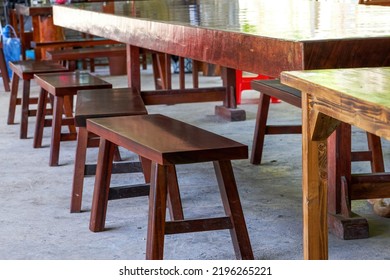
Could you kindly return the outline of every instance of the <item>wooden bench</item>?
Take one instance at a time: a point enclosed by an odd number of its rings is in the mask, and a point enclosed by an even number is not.
[[[90,224],[90,230],[95,232],[102,231],[105,223],[112,162],[114,149],[117,145],[136,153],[145,161],[150,162],[150,185],[148,226],[146,252],[146,259],[163,259],[164,243],[164,234],[172,234],[214,230],[229,229],[233,241],[233,245],[237,258],[244,259],[253,259],[253,254],[240,201],[231,163],[232,159],[246,159],[248,155],[248,150],[247,146],[188,124],[170,118],[162,115],[143,115],[112,118],[87,119],[87,130],[101,137]],[[184,219],[172,221],[165,221],[166,210],[167,196],[170,192],[170,186],[177,182],[175,165],[180,164],[199,163],[213,161],[225,213],[225,216],[220,217],[197,219]]]
[[[34,74],[36,83],[42,88],[39,96],[33,146],[36,148],[41,147],[44,127],[51,125],[52,129],[49,166],[57,166],[59,162],[60,141],[71,141],[76,140],[77,134],[74,124],[73,107],[73,99],[79,90],[112,88],[111,84],[86,72],[78,71],[73,72],[64,72],[52,74]],[[47,111],[46,106],[49,102],[50,98],[53,105],[53,113],[52,119],[47,119]],[[69,125],[70,129],[69,133],[64,133],[60,130],[63,125]]]
[[[121,44],[118,42],[113,40],[101,38],[97,38],[91,39],[88,38],[84,39],[63,40],[51,41],[39,42],[31,41],[31,47],[35,49],[36,55],[40,53],[45,57],[47,51],[52,50],[61,49],[83,48],[99,46],[106,46],[110,45],[111,46]],[[40,57],[36,57],[37,61],[41,59]]]
[[[89,59],[117,57],[122,57],[125,61],[126,55],[126,46],[101,46],[99,47],[88,47],[72,49],[52,50],[46,52],[46,58],[51,60],[58,61],[66,61],[68,65],[67,65],[69,69],[76,70],[76,62],[79,60]]]
[[[17,105],[21,105],[20,130],[20,138],[25,140],[28,136],[28,118],[36,115],[36,110],[29,106],[33,104],[37,104],[38,98],[34,97],[30,97],[30,86],[35,74],[62,72],[68,71],[67,68],[55,62],[49,61],[21,60],[23,61],[13,61],[9,63],[11,69],[13,73],[12,77],[10,99],[8,113],[7,124],[14,124],[15,119],[16,107]],[[20,97],[18,97],[19,85],[19,80],[23,80],[23,91]]]
[[[140,94],[134,91],[130,88],[117,88],[115,89],[106,89],[82,90],[77,93],[77,98],[75,112],[75,124],[78,129],[77,145],[75,159],[72,193],[70,213],[81,212],[82,197],[84,181],[84,177],[88,175],[95,175],[94,164],[86,164],[87,148],[94,147],[98,147],[99,141],[99,137],[87,131],[86,126],[86,120],[94,118],[139,115],[148,114]],[[126,191],[123,186],[110,188],[111,193],[110,198],[113,199],[127,197],[131,197],[148,194],[148,188],[145,192],[143,187],[137,192]],[[142,172],[142,168],[140,168],[139,162],[119,162],[114,164],[114,169],[113,173]],[[133,194],[131,196],[125,195],[125,192]]]
[[[102,39],[98,38],[96,39],[80,39],[70,40],[54,41],[38,42],[32,41],[31,43],[31,47],[34,48],[51,48],[55,49],[70,48],[85,47],[100,46],[109,45],[122,44],[118,42],[113,40],[107,39]]]

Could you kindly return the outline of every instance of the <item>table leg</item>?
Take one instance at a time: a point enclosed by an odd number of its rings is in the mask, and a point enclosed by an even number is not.
[[[326,167],[327,169],[326,151],[327,147],[326,136],[315,135],[315,126],[319,127],[320,123],[322,119],[315,115],[314,109],[310,106],[308,94],[302,92],[302,134],[303,148],[302,152],[303,160],[302,170],[303,198],[303,235],[304,259],[328,259],[328,253],[327,213],[327,184]]]
[[[349,124],[341,123],[334,133],[328,138],[328,167],[329,165],[328,174],[328,206],[329,210],[328,217],[329,227],[332,233],[338,237],[347,240],[351,239],[366,238],[368,237],[368,223],[366,219],[356,214],[351,211],[351,198],[350,194],[351,170],[351,127]]]
[[[32,17],[33,29],[33,40],[36,42],[64,41],[65,37],[64,32],[62,27],[56,26],[54,25],[52,16],[42,16],[38,15]],[[35,48],[35,59],[40,60],[46,57],[46,51],[49,49],[41,48]]]
[[[140,60],[140,52],[139,48],[131,45],[126,45],[126,50],[127,66],[128,72],[127,70],[128,86],[140,92],[141,92],[141,81]]]
[[[236,88],[236,70],[231,68],[222,68],[222,75],[223,83],[226,88],[226,97],[222,105],[217,105],[215,108],[215,114],[220,116],[231,121],[242,121],[246,119],[246,112],[242,109],[238,109],[236,100],[235,96]]]
[[[141,92],[140,53],[139,47],[127,45],[127,70],[128,86],[136,90],[142,94],[144,101],[147,105],[156,104],[166,104],[166,102],[170,104],[183,103],[183,100],[189,100],[186,102],[196,102],[190,97],[182,99],[185,94],[185,89],[181,89],[180,92],[182,96],[173,101],[171,94],[166,94],[166,97],[161,97],[160,95],[151,95],[151,92]],[[215,108],[215,114],[231,121],[242,121],[246,119],[246,114],[244,110],[237,108],[235,97],[235,69],[226,68],[223,75],[224,85],[226,89],[225,99],[223,105],[217,106]],[[209,99],[203,101],[211,101],[215,98],[220,100],[223,88],[215,88],[207,89]],[[165,81],[164,86],[168,88],[168,92],[171,87],[169,83],[171,77],[160,77]],[[155,70],[161,73],[165,72],[168,73],[168,66],[161,66],[159,70]],[[193,91],[188,93],[188,96],[193,96]],[[169,56],[165,55],[164,56],[167,60]],[[164,103],[163,98],[167,98],[168,98]],[[206,96],[205,91],[202,95]],[[179,96],[176,91],[176,96]]]

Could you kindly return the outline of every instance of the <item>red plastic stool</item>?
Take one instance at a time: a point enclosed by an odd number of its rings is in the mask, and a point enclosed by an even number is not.
[[[243,76],[243,71],[239,70],[236,70],[236,100],[237,104],[241,104],[241,95],[243,90],[248,90],[252,89],[251,85],[251,81],[254,80],[264,80],[275,79],[266,75],[247,73],[251,75],[249,75]],[[271,97],[271,103],[280,103],[281,101],[275,97]]]

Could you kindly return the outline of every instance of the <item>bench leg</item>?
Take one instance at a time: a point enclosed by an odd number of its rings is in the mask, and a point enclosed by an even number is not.
[[[373,173],[381,172],[385,172],[385,168],[384,165],[382,148],[381,141],[380,137],[377,136],[373,134],[366,132],[367,138],[369,151],[372,153],[371,165],[371,169]]]
[[[171,220],[184,220],[184,215],[182,207],[181,198],[177,179],[177,175],[175,165],[170,165],[172,166],[168,166],[167,173],[168,171],[168,204],[170,216]],[[145,179],[145,183],[150,183],[151,173],[151,161],[145,158],[140,157],[140,161],[142,165],[143,172]]]
[[[51,144],[50,147],[50,156],[49,165],[52,166],[58,166],[61,136],[62,118],[63,111],[64,105],[64,98],[61,96],[55,96],[54,99],[53,115],[52,126]]]
[[[146,257],[147,260],[159,260],[163,259],[164,242],[165,226],[166,206],[167,194],[167,167],[159,165],[153,162],[151,170],[151,179],[149,199],[149,208],[148,229],[147,234]]]
[[[168,192],[168,204],[170,216],[171,220],[184,220],[184,216],[181,199],[178,182],[177,177],[176,169],[174,165],[171,165],[167,167]]]
[[[118,146],[115,150],[114,158],[114,162],[115,161],[117,162],[122,161],[121,152],[120,154],[119,148]]]
[[[380,137],[377,136],[373,134],[367,132],[368,147],[372,154],[371,163],[371,167],[372,173],[385,172],[385,168],[383,159],[383,155],[381,141]],[[384,215],[379,209],[386,209],[383,205],[386,205],[383,198],[378,198],[376,199],[369,199],[368,202],[373,205],[373,209],[374,211],[377,215],[387,217],[385,213]],[[381,206],[382,207],[374,207],[377,205],[381,205]],[[388,206],[387,205],[387,210],[390,207]]]
[[[74,171],[72,191],[71,199],[70,212],[72,213],[76,213],[81,211],[82,198],[83,188],[85,169],[85,164],[87,151],[88,139],[88,130],[84,127],[79,127],[77,142],[76,152],[75,157]]]
[[[369,226],[366,219],[352,212],[350,191],[352,186],[347,184],[351,181],[351,165],[352,161],[351,144],[351,125],[342,122],[327,140],[327,155],[328,175],[327,192],[328,224],[330,232],[342,239],[348,240],[353,239],[367,238],[369,233]]]
[[[20,135],[20,139],[27,139],[28,121],[29,114],[30,94],[30,80],[24,80],[23,83],[23,90],[21,104],[21,116]]]
[[[17,97],[19,85],[19,76],[14,73],[13,73],[11,85],[10,99],[9,106],[8,116],[7,120],[7,124],[14,124],[15,118],[15,114],[17,102]]]
[[[73,95],[69,96],[65,96],[64,99],[64,115],[68,118],[73,118]],[[68,126],[69,132],[70,134],[77,133],[76,128],[74,124],[69,124]]]
[[[141,163],[144,176],[145,180],[146,183],[150,183],[151,177],[151,162],[150,160],[143,157],[139,157],[139,159]]]
[[[36,119],[34,136],[33,147],[36,148],[40,148],[42,145],[43,131],[45,126],[46,106],[47,102],[48,104],[48,93],[45,89],[41,89],[39,95],[37,108]]]
[[[270,102],[270,96],[260,93],[260,99],[256,119],[254,135],[252,147],[251,159],[251,163],[257,165],[261,163],[265,135],[266,133],[266,127],[267,121]]]
[[[232,236],[233,245],[237,259],[253,260],[254,258],[243,212],[232,167],[230,161],[214,161],[214,166],[219,187],[226,215],[231,218],[232,227],[230,230],[231,238]]]
[[[104,230],[105,221],[107,208],[109,191],[111,178],[113,158],[116,145],[104,139],[101,139],[100,142],[96,172],[91,213],[89,229],[94,232],[98,232]]]

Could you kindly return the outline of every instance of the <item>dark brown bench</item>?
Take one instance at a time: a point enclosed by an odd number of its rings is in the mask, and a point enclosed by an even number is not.
[[[54,49],[77,48],[81,48],[97,46],[115,45],[120,43],[114,40],[97,38],[98,39],[82,39],[70,40],[54,41],[38,42],[32,41],[31,43],[31,47],[33,48]]]
[[[270,103],[270,98],[275,97],[296,107],[301,108],[301,93],[300,91],[285,85],[281,84],[279,80],[275,79],[276,80],[255,80],[251,82],[252,88],[260,92],[260,99],[257,113],[251,158],[251,164],[261,164],[265,135],[286,134],[300,134],[302,130],[301,124],[295,125],[273,125],[267,124],[268,114]],[[384,166],[380,138],[368,132],[367,134],[369,149],[368,151],[352,151],[352,161],[370,161],[374,172],[384,172]]]
[[[52,128],[49,166],[57,166],[59,162],[60,141],[71,141],[76,140],[77,134],[74,124],[73,105],[73,99],[79,90],[102,89],[112,88],[111,84],[86,72],[76,71],[74,72],[65,72],[50,74],[34,74],[35,82],[41,87],[38,103],[35,132],[34,135],[33,147],[37,148],[41,147],[44,127],[51,126]],[[47,119],[47,111],[46,106],[49,102],[53,104],[53,110],[52,119]],[[63,125],[67,125],[70,129],[69,133],[65,133],[60,130]]]
[[[174,119],[161,115],[143,115],[111,118],[87,119],[87,130],[100,137],[100,145],[90,224],[90,230],[96,232],[104,230],[106,215],[112,162],[114,148],[118,145],[139,155],[143,160],[150,162],[150,169],[144,169],[144,173],[150,170],[149,213],[146,252],[146,259],[163,259],[164,243],[164,235],[173,234],[215,230],[229,229],[233,242],[234,250],[238,259],[253,259],[253,254],[240,201],[231,163],[232,159],[246,159],[248,155],[248,147],[237,142]],[[171,191],[170,187],[177,183],[175,165],[180,164],[200,163],[213,161],[225,213],[224,216],[211,218],[185,219],[170,221],[165,221],[167,198]]]
[[[23,61],[13,61],[9,63],[11,69],[13,73],[12,77],[10,98],[8,114],[7,124],[14,124],[15,119],[16,107],[17,105],[21,105],[20,132],[20,138],[25,140],[28,136],[28,118],[36,115],[36,110],[30,107],[33,104],[37,104],[38,98],[30,97],[30,88],[31,80],[33,80],[35,74],[53,73],[60,72],[65,72],[69,70],[67,68],[55,62],[49,61],[21,60]],[[20,79],[23,81],[22,93],[18,98],[19,84]]]
[[[99,137],[87,131],[86,126],[86,120],[94,118],[123,116],[148,114],[141,96],[139,93],[130,88],[117,88],[115,89],[106,89],[82,90],[77,93],[77,98],[75,112],[75,124],[78,129],[77,145],[76,152],[74,170],[72,193],[70,213],[81,212],[82,197],[84,181],[84,177],[88,175],[95,175],[96,164],[86,164],[87,148],[94,147],[98,147],[99,141]],[[110,187],[110,198],[112,199],[145,195],[149,193],[148,186],[146,189],[140,186],[137,192],[133,189],[129,190],[123,186]],[[113,173],[121,173],[142,172],[139,162],[121,162],[114,163]]]
[[[51,50],[46,52],[46,58],[55,61],[64,61],[68,63],[68,69],[76,69],[76,63],[78,60],[91,59],[102,58],[119,57],[123,57],[124,60],[126,56],[126,46],[100,46],[98,47],[86,47],[73,49]]]

